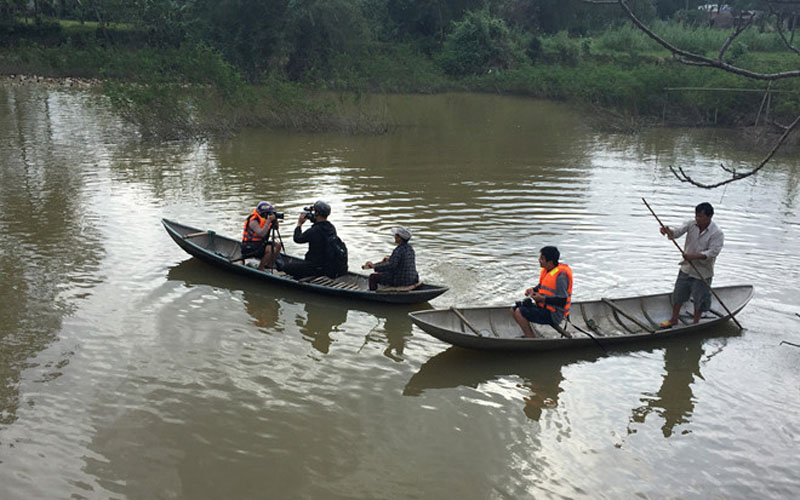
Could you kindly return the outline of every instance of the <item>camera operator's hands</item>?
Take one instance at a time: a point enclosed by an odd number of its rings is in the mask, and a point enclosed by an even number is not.
[[[302,226],[305,222],[307,220],[305,214],[306,213],[301,213],[298,218],[297,226]]]
[[[370,269],[374,268],[375,264],[373,262],[369,261],[367,261],[362,267],[362,269]]]

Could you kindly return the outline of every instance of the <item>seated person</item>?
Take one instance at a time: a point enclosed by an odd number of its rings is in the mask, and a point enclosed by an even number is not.
[[[331,212],[331,207],[325,201],[318,201],[305,212],[300,215],[293,236],[293,242],[298,243],[309,243],[309,248],[305,255],[305,261],[286,264],[281,270],[299,279],[310,276],[320,276],[325,275],[325,268],[328,257],[328,242],[331,237],[336,235],[336,229],[327,219]],[[302,225],[310,219],[312,223],[311,227],[303,233]]]
[[[565,264],[559,264],[560,253],[556,247],[546,246],[540,249],[539,262],[541,266],[539,284],[535,287],[525,290],[526,299],[522,302],[518,302],[511,309],[511,313],[526,337],[536,337],[530,323],[550,325],[558,325],[569,312],[571,300],[573,280],[571,268]]]
[[[262,271],[266,268],[272,268],[281,250],[281,244],[273,239],[269,242],[269,237],[278,226],[276,211],[271,203],[262,200],[255,208],[245,221],[241,245],[241,256],[242,260],[249,258],[257,258],[261,259],[257,270]]]
[[[385,258],[379,263],[366,262],[363,266],[366,270],[370,268],[376,271],[369,276],[369,290],[376,290],[379,284],[390,286],[407,286],[417,284],[419,279],[415,264],[415,252],[413,248],[408,242],[412,236],[410,230],[401,226],[392,228],[391,232],[394,236],[395,248],[390,256]]]

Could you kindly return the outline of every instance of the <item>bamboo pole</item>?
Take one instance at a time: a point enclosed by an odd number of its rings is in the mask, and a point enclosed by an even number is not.
[[[702,281],[709,289],[716,299],[740,330],[743,329],[742,325],[737,321],[733,314],[717,294],[708,282],[698,270],[692,261],[686,259],[686,255],[683,250],[674,239],[670,238],[670,239],[679,251],[684,259],[700,277]],[[661,221],[645,199],[643,197],[642,200],[648,209],[658,222],[662,228],[666,230],[666,226]]]

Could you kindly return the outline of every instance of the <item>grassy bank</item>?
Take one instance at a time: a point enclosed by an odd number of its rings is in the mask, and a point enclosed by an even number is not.
[[[762,104],[766,84],[723,72],[682,65],[638,30],[627,26],[603,31],[594,37],[573,38],[563,33],[537,38],[527,56],[512,64],[471,75],[456,75],[446,72],[447,46],[432,51],[413,43],[365,43],[352,47],[350,52],[333,54],[324,66],[310,70],[293,83],[275,73],[250,81],[219,52],[203,44],[151,47],[143,34],[124,28],[113,33],[123,43],[107,44],[108,34],[86,25],[65,25],[34,37],[20,37],[0,48],[0,73],[89,78],[103,81],[103,90],[120,114],[139,126],[145,135],[165,138],[192,137],[232,131],[245,126],[263,126],[307,130],[338,130],[353,133],[380,133],[388,129],[385,120],[317,92],[321,90],[346,91],[353,101],[362,93],[467,91],[505,93],[568,101],[607,108],[634,119],[667,123],[732,126],[752,123],[767,110]],[[797,67],[791,55],[782,51],[773,33],[746,32],[727,52],[728,61],[754,70],[777,71]],[[663,23],[655,26],[667,39],[701,53],[715,54],[729,34],[725,31]],[[770,85],[769,116],[783,120],[800,108],[800,82],[789,80]]]

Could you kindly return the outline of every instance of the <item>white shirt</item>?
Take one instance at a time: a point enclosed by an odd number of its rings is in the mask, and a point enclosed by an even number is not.
[[[692,263],[702,275],[702,278],[711,278],[714,273],[714,266],[716,258],[722,250],[724,242],[724,234],[712,220],[706,229],[701,232],[695,220],[691,219],[676,229],[671,228],[675,240],[686,233],[686,239],[684,249],[684,254],[692,254],[699,253],[705,255],[707,259],[697,260],[693,260]],[[695,278],[700,278],[692,267],[690,263],[685,261],[681,261],[681,271]]]

